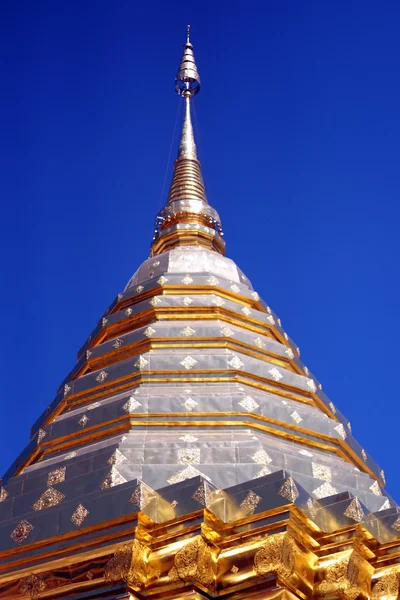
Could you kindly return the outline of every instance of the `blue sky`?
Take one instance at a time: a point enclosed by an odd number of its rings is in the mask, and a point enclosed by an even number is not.
[[[3,430],[1,439],[0,469],[2,473],[27,443],[31,424],[54,397],[57,386],[74,365],[76,353],[103,312],[148,254],[155,214],[159,208],[178,104],[173,85],[188,21],[191,25],[203,90],[196,99],[197,138],[209,200],[222,216],[229,256],[235,260],[282,320],[284,327],[301,348],[303,360],[322,383],[326,392],[352,423],[355,436],[385,470],[389,492],[400,500],[398,469],[398,340],[400,333],[399,300],[399,192],[400,86],[398,77],[400,4],[364,1],[198,2],[70,1],[66,3],[42,1],[10,3],[2,7],[0,45],[2,69],[0,166],[2,213],[0,237],[3,262],[1,303],[3,328],[1,369]]]

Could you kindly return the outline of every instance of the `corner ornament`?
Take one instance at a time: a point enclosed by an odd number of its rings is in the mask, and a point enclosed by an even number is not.
[[[400,571],[394,571],[385,574],[373,585],[371,596],[371,600],[398,600],[400,593]]]
[[[372,569],[371,565],[359,554],[355,550],[351,554],[344,558],[338,560],[327,568],[325,572],[324,578],[316,587],[316,591],[323,596],[330,596],[334,595],[344,597],[345,600],[356,600],[360,595],[366,598],[370,597],[370,581]]]
[[[210,548],[204,540],[200,536],[185,545],[182,549],[178,551],[174,558],[174,565],[170,570],[168,574],[169,580],[172,582],[186,581],[184,582],[195,580],[209,588],[213,585],[215,577],[214,570],[214,563],[212,553]]]
[[[254,569],[258,575],[265,576],[271,573],[276,573],[280,576],[286,577],[290,577],[293,573],[295,569],[296,551],[296,546],[294,540],[288,534],[284,533],[270,536],[266,539],[265,544],[256,553],[254,557]]]
[[[122,580],[137,588],[142,589],[146,583],[147,577],[147,561],[150,550],[142,543],[135,539],[132,544],[126,544],[117,549],[114,555],[106,564],[104,572],[104,579],[109,583]]]

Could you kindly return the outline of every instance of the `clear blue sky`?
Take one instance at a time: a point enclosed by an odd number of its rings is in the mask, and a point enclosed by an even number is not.
[[[191,22],[196,56],[203,84],[196,102],[200,152],[209,200],[222,216],[228,251],[282,320],[284,328],[299,345],[306,365],[314,372],[333,401],[351,421],[355,436],[386,471],[389,492],[400,500],[398,469],[398,417],[399,252],[400,6],[398,2],[344,1],[185,2],[83,1],[3,2],[0,24],[1,78],[1,161],[2,330],[1,391],[2,424],[0,471],[4,471],[28,441],[30,426],[53,398],[58,385],[75,363],[76,353],[110,302],[148,254],[155,214],[158,210],[178,103],[173,86],[187,23]]]

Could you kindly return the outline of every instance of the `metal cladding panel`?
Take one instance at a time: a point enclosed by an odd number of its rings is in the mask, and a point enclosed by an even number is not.
[[[244,284],[252,290],[251,284],[247,278],[231,259],[219,255],[206,249],[195,247],[177,247],[154,258],[147,259],[139,268],[129,281],[125,289],[126,290],[138,285],[142,285],[150,279],[171,274],[180,274],[184,275],[187,273],[192,276],[197,274],[210,273],[216,278],[220,277],[238,284]]]
[[[311,498],[320,499],[346,492],[358,497],[370,513],[395,505],[376,481],[348,458],[353,450],[379,476],[380,470],[352,437],[350,426],[324,393],[316,380],[298,357],[298,350],[283,330],[279,319],[253,289],[245,276],[232,261],[206,249],[180,247],[145,261],[91,335],[75,368],[60,386],[58,394],[35,436],[34,445],[40,459],[27,464],[23,472],[4,482],[5,501],[0,502],[0,519],[8,536],[7,548],[17,519],[25,520],[35,527],[35,536],[48,535],[54,519],[59,532],[59,516],[39,526],[43,515],[57,513],[65,506],[86,506],[92,494],[99,498],[110,488],[122,488],[130,482],[140,481],[156,491],[199,476],[221,490],[256,481],[283,470],[299,484]],[[75,526],[68,516],[63,519],[63,532]]]

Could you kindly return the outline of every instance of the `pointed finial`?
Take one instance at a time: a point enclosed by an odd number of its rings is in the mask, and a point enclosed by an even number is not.
[[[200,91],[200,79],[195,60],[193,50],[193,46],[190,41],[190,24],[187,27],[187,40],[184,45],[183,52],[179,69],[175,79],[175,89],[180,96],[189,97],[195,96]]]
[[[225,245],[219,214],[208,204],[200,164],[197,155],[195,140],[191,118],[191,102],[193,98],[200,90],[200,79],[194,56],[193,46],[190,40],[190,25],[187,25],[187,34],[179,69],[175,79],[175,90],[183,98],[185,106],[177,160],[174,165],[174,172],[166,205],[157,215],[151,252],[152,256],[168,251],[177,246],[202,246],[225,255]]]

